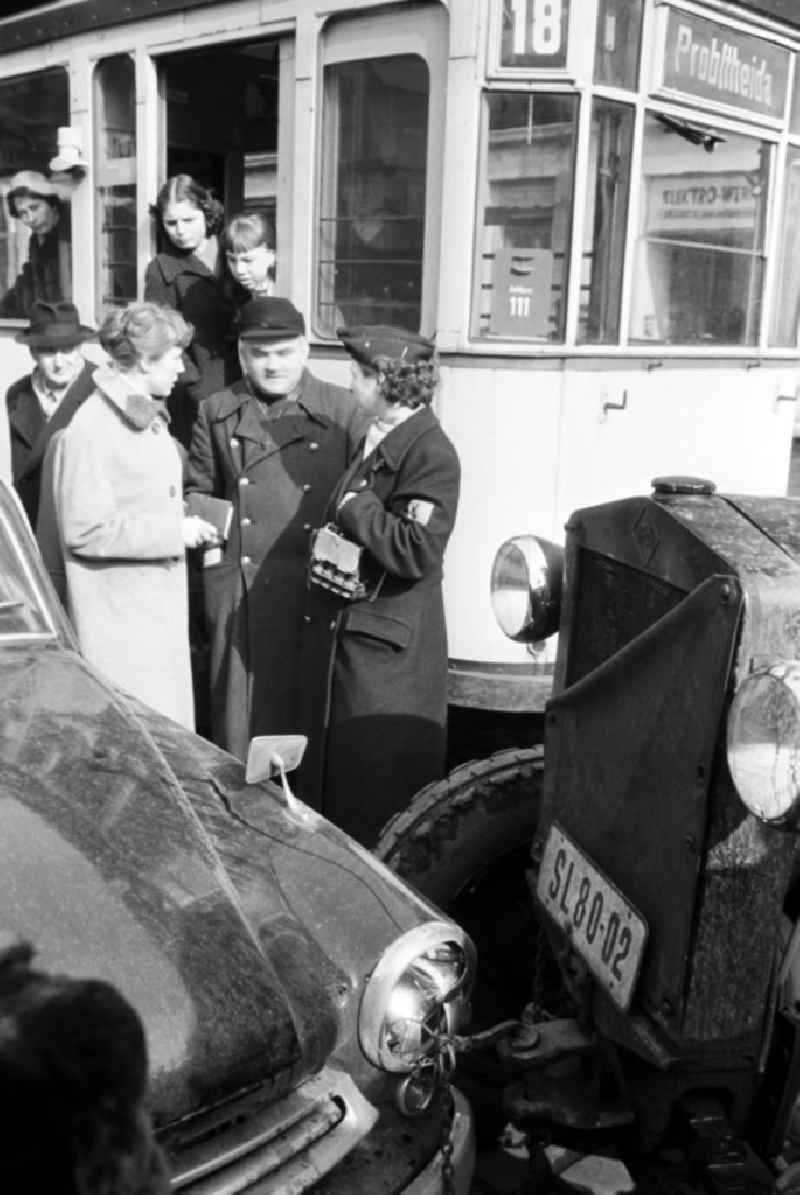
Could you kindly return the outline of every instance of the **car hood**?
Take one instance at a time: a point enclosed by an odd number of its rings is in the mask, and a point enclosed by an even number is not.
[[[147,1027],[151,1066],[153,1111],[157,1123],[170,1122],[239,1090],[269,1080],[279,1086],[292,1085],[321,1062],[320,1054],[331,1047],[333,1030],[311,1039],[298,1030],[298,1016],[228,869],[155,743],[132,708],[101,681],[75,653],[58,648],[27,650],[5,650],[0,678],[2,787],[0,791],[0,898],[4,931],[32,941],[40,965],[50,970],[104,978],[116,984],[137,1008]],[[285,932],[292,919],[275,915]]]

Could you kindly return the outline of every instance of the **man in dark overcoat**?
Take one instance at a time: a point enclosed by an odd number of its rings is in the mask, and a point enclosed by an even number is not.
[[[15,338],[28,346],[34,361],[34,370],[16,381],[7,389],[6,402],[10,436],[12,481],[34,530],[38,514],[42,465],[47,447],[54,435],[68,424],[77,410],[94,389],[93,376],[96,367],[83,356],[79,345],[96,334],[93,329],[80,323],[78,310],[72,303],[35,301],[32,305],[29,326]]]
[[[353,390],[366,413],[373,415],[357,458],[335,489],[325,520],[334,519],[345,537],[362,548],[361,575],[366,592],[360,599],[347,601],[315,585],[310,586],[304,631],[303,695],[310,708],[303,721],[323,726],[311,738],[299,785],[303,798],[368,847],[373,847],[386,820],[407,805],[421,787],[444,776],[446,757],[447,676],[448,655],[441,583],[444,551],[455,521],[460,481],[459,456],[430,408],[437,378],[433,342],[402,329],[367,325],[339,333],[353,360]]]
[[[304,731],[298,698],[298,668],[311,530],[318,527],[334,485],[350,463],[365,423],[352,396],[345,389],[317,380],[306,368],[308,348],[303,317],[287,299],[269,297],[251,300],[241,309],[238,327],[242,380],[201,402],[191,444],[187,489],[190,508],[210,517],[214,512],[202,503],[209,498],[231,503],[230,529],[222,551],[206,552],[203,580],[211,643],[211,718],[213,740],[243,760],[252,735]]]

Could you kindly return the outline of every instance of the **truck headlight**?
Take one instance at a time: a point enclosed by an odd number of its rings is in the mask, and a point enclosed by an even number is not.
[[[518,536],[505,541],[496,553],[491,576],[491,599],[495,617],[502,631],[512,640],[529,643],[544,639],[556,631],[559,625],[564,554],[560,546],[537,536]]]
[[[736,691],[729,711],[727,725],[727,755],[729,770],[742,801],[751,812],[767,823],[778,825],[796,825],[800,798],[800,662],[790,661],[770,665],[747,676]]]
[[[471,940],[454,924],[436,921],[412,929],[393,943],[380,958],[368,980],[361,1001],[358,1022],[359,1041],[366,1057],[378,1068],[392,1072],[407,1072],[433,1050],[436,1035],[456,1031],[466,1016],[475,962],[475,952]]]

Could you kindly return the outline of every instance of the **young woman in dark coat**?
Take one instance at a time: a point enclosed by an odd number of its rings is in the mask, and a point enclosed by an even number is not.
[[[461,469],[456,452],[430,408],[438,377],[432,342],[399,328],[367,326],[339,333],[352,359],[352,390],[362,408],[373,416],[360,452],[335,489],[327,513],[346,538],[362,548],[361,573],[367,592],[361,600],[347,601],[311,584],[306,625],[309,650],[304,678],[306,700],[316,707],[306,724],[313,729],[302,781],[303,797],[365,845],[373,847],[386,820],[408,804],[420,787],[445,775],[447,646],[441,586],[443,554],[455,521]]]
[[[204,397],[222,390],[240,376],[235,339],[231,334],[231,325],[238,306],[250,296],[243,287],[238,295],[227,274],[218,239],[223,223],[223,206],[208,191],[188,175],[177,175],[167,181],[157,195],[156,209],[168,246],[148,264],[145,275],[145,300],[172,307],[194,328],[194,336],[187,352],[187,369],[168,402],[172,434],[188,449],[199,402]]]

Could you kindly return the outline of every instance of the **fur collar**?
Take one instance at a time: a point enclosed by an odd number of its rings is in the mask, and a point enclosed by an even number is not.
[[[166,410],[163,404],[153,400],[149,395],[137,391],[123,373],[110,365],[102,365],[95,372],[94,381],[97,388],[112,404],[129,424],[138,430],[143,430],[149,427],[156,418],[168,419]]]

